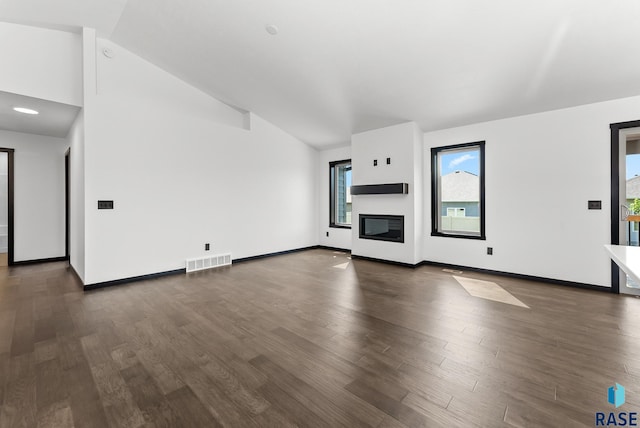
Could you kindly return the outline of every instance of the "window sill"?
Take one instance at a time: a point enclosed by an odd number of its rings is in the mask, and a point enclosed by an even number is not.
[[[329,227],[332,228],[346,229],[350,229],[352,228],[351,225],[344,225],[334,224],[330,224]]]
[[[486,236],[484,235],[468,235],[464,234],[448,233],[437,232],[433,232],[432,231],[431,236],[441,237],[456,238],[464,239],[481,240],[486,240]]]

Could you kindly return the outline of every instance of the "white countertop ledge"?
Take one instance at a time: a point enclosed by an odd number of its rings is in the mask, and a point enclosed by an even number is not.
[[[640,247],[633,246],[611,245],[608,244],[604,246],[613,261],[628,275],[637,283],[640,284]]]

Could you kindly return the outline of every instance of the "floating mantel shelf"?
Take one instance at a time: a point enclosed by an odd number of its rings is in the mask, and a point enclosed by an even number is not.
[[[351,195],[362,195],[395,194],[408,194],[408,183],[392,183],[388,184],[364,185],[355,185],[351,186]]]

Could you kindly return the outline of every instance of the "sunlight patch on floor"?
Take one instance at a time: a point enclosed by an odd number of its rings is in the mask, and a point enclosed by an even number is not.
[[[493,282],[455,276],[453,276],[464,289],[472,296],[517,306],[528,308],[529,307],[497,284]]]
[[[333,266],[335,268],[342,269],[344,270],[349,266],[350,262],[345,262],[347,263],[344,263]]]

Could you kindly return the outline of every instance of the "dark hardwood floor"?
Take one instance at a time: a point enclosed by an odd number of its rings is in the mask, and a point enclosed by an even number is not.
[[[530,308],[471,297],[451,274],[431,265],[412,269],[347,258],[347,254],[323,250],[311,250],[194,274],[171,276],[84,293],[64,262],[0,269],[0,427],[290,427],[416,427],[447,427],[594,426],[594,413],[615,411],[607,401],[607,389],[617,382],[626,388],[626,403],[618,411],[640,411],[640,299],[469,272],[461,276],[496,282]],[[334,266],[349,262],[346,269]]]

